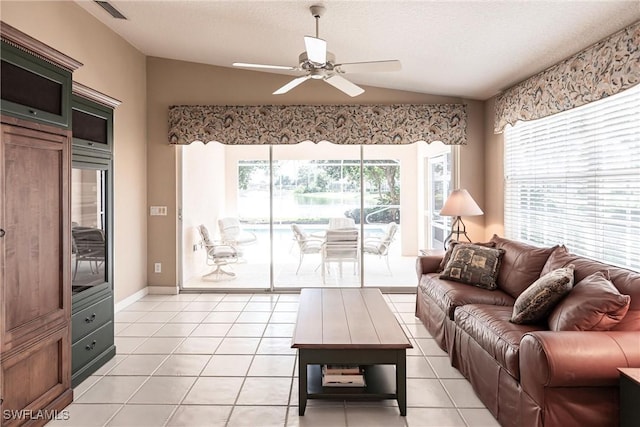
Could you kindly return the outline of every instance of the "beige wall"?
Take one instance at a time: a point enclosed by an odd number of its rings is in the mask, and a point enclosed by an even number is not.
[[[485,144],[484,119],[485,113],[484,102],[480,101],[468,101],[467,109],[469,120],[467,133],[469,144],[460,148],[459,171],[459,188],[466,188],[486,215],[481,216],[467,217],[463,219],[467,227],[467,231],[472,241],[484,241],[484,228],[488,206],[485,197],[484,166],[485,158]]]
[[[148,204],[168,206],[168,215],[164,217],[153,217],[148,224],[148,261],[147,268],[150,285],[174,288],[178,284],[177,261],[177,228],[176,224],[177,194],[176,166],[178,161],[177,148],[167,144],[168,124],[168,107],[172,105],[208,105],[323,104],[454,103],[467,101],[457,98],[445,97],[367,87],[364,94],[356,98],[351,98],[320,81],[310,81],[287,94],[276,97],[270,93],[288,81],[289,76],[197,64],[153,57],[148,57],[147,62],[147,86],[148,132],[147,160]],[[469,189],[478,203],[484,208],[484,155],[484,107],[482,102],[469,101],[469,144],[461,149],[461,186]],[[483,235],[484,217],[476,217],[469,221],[469,228],[472,238],[481,239]],[[163,271],[159,274],[152,273],[154,262],[163,262]]]
[[[485,186],[485,238],[489,239],[493,234],[504,235],[504,166],[503,162],[504,154],[504,143],[503,134],[494,134],[495,97],[485,102],[485,168],[484,176]]]
[[[146,81],[145,58],[142,54],[73,2],[27,2],[1,1],[1,19],[10,25],[85,64],[73,74],[74,80],[117,99],[123,102],[115,111],[114,123],[115,207],[114,223],[115,253],[115,300],[119,301],[146,287],[146,194]]]

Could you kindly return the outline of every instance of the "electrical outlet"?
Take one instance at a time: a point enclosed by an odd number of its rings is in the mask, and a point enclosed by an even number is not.
[[[162,269],[162,264],[160,263],[155,263],[154,266],[154,272],[157,273],[161,273]]]

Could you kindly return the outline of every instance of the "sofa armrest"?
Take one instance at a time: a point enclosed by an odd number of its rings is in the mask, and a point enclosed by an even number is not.
[[[428,255],[424,256],[418,256],[416,262],[416,272],[419,281],[423,274],[432,273],[437,272],[444,255]]]
[[[640,367],[640,333],[636,331],[566,331],[561,332],[543,331],[536,331],[525,334],[520,343],[520,367],[521,383],[524,390],[537,401],[541,403],[545,388],[554,387],[584,387],[617,386],[619,376],[616,367]]]

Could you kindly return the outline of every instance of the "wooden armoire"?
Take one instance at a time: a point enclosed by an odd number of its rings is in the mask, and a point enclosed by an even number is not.
[[[44,425],[56,411],[61,410],[72,402],[71,375],[71,234],[70,205],[72,72],[80,66],[79,62],[45,45],[4,23],[0,23],[1,57],[0,210],[0,380],[1,425]]]

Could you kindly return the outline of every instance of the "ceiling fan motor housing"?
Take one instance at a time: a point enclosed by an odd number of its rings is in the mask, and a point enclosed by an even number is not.
[[[333,53],[326,51],[326,62],[323,64],[319,64],[309,60],[308,57],[307,52],[304,52],[299,55],[299,60],[300,68],[307,71],[317,69],[324,69],[330,71],[334,69],[335,60],[335,56]]]

